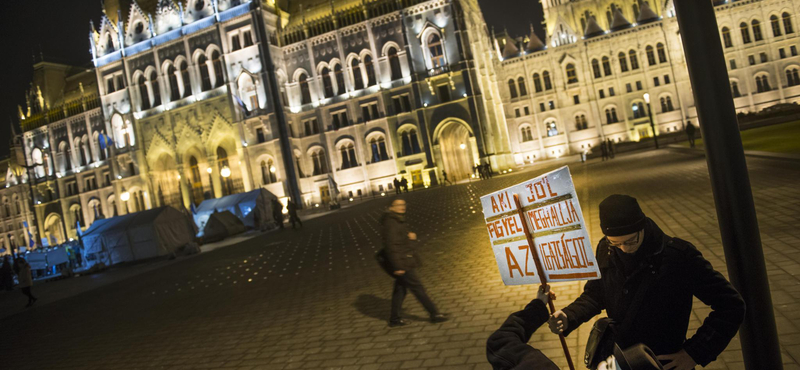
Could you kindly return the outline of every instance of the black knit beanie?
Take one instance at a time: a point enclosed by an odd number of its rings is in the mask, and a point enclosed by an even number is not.
[[[625,195],[614,194],[608,197],[600,203],[599,208],[601,229],[606,236],[621,236],[635,233],[643,229],[646,224],[646,218],[637,201],[635,198]]]

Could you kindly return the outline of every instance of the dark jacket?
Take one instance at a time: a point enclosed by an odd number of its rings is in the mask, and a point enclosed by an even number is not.
[[[653,221],[648,219],[643,243],[640,249],[644,254],[642,260],[627,279],[624,274],[618,248],[610,247],[606,238],[601,239],[597,249],[597,260],[603,279],[588,281],[581,296],[563,310],[568,317],[568,328],[567,334],[605,309],[609,317],[618,323],[614,337],[617,344],[623,349],[639,342],[647,345],[658,355],[671,354],[683,349],[700,365],[705,366],[716,359],[737,332],[744,318],[745,305],[741,296],[721,274],[713,269],[711,265],[691,243],[665,235]],[[692,337],[686,340],[686,335],[694,296],[713,309]],[[636,313],[630,318],[626,314],[643,280],[647,282],[643,292],[644,297]],[[619,327],[624,320],[633,320],[628,333],[619,333]]]
[[[420,266],[421,264],[411,241],[408,236],[409,231],[405,220],[405,216],[392,212],[387,212],[382,217],[381,222],[383,229],[383,239],[386,256],[391,267],[394,271],[401,270],[407,271]]]
[[[549,319],[549,314],[546,307],[542,301],[534,298],[523,310],[511,314],[498,330],[488,338],[486,351],[488,360],[494,370],[526,369],[545,370],[557,370],[560,368],[548,358],[539,350],[534,348],[527,344],[534,332]]]

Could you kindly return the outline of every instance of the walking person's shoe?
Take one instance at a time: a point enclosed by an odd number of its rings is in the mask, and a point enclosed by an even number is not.
[[[430,319],[431,323],[439,323],[444,322],[449,320],[450,318],[448,314],[438,313],[436,314],[431,315]]]
[[[389,327],[399,327],[409,325],[410,323],[409,321],[402,319],[393,319],[389,321]]]

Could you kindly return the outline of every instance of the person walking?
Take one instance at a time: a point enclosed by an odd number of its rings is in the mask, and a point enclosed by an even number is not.
[[[609,159],[614,159],[615,157],[615,144],[613,140],[609,138],[608,140],[607,138]]]
[[[547,303],[556,297],[550,293],[550,286],[546,284],[538,287],[537,296],[520,311],[512,313],[497,331],[490,336],[487,341],[486,352],[488,360],[494,370],[559,370],[558,366],[540,350],[535,348],[528,344],[535,331],[548,320]],[[649,348],[640,344],[624,350],[614,348],[614,354],[598,364],[597,370],[663,370],[655,356]]]
[[[401,184],[400,182],[396,177],[393,181],[394,187],[397,195],[401,194]]]
[[[394,282],[389,323],[390,327],[404,326],[409,323],[401,317],[401,310],[407,291],[411,292],[429,313],[431,323],[437,323],[447,321],[449,317],[439,311],[427,293],[415,270],[416,268],[421,266],[421,262],[412,243],[418,241],[415,233],[409,231],[406,221],[406,213],[407,207],[404,199],[395,199],[381,220],[385,256],[390,269],[393,273]]]
[[[276,224],[278,228],[283,229],[284,227],[284,217],[282,211],[283,207],[280,202],[276,199],[272,199],[271,203],[273,219]]]
[[[445,170],[442,170],[443,182],[452,185],[452,183],[448,178],[447,174]]]
[[[292,200],[290,199],[287,204],[287,208],[289,216],[289,220],[292,225],[292,229],[296,229],[295,228],[296,223],[300,225],[301,229],[303,227],[302,222],[298,216],[297,211],[298,211],[298,207],[296,203]]]
[[[687,125],[685,130],[688,138],[689,143],[691,148],[695,148],[695,138],[696,130],[695,126],[690,122],[692,121],[687,121]]]
[[[0,268],[0,289],[5,289],[3,290],[9,291],[13,290],[14,280],[13,282],[14,271],[12,266],[11,257],[10,255],[5,255],[2,266]]]
[[[32,306],[38,299],[33,296],[31,292],[31,288],[33,284],[32,274],[31,267],[24,258],[18,256],[17,262],[20,268],[19,275],[19,286],[21,289],[22,293],[28,297],[28,302],[26,308]]]
[[[408,180],[404,177],[403,177],[400,183],[402,188],[405,193],[408,193]]]
[[[601,143],[601,149],[602,157],[602,161],[609,159],[608,147],[607,142],[606,140],[602,140]]]
[[[613,342],[623,348],[639,343],[649,346],[669,370],[689,370],[698,365],[706,366],[717,358],[736,334],[744,319],[745,304],[740,294],[702,255],[691,243],[665,234],[652,219],[645,216],[635,198],[616,194],[606,198],[599,205],[600,227],[605,236],[598,244],[596,255],[602,278],[587,282],[581,295],[571,304],[551,316],[549,323],[551,331],[567,335],[605,309],[612,323]],[[694,297],[711,307],[711,311],[693,336],[686,338]]]

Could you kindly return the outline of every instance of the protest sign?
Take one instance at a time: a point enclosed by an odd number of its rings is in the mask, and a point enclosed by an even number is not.
[[[493,251],[503,282],[507,285],[535,284],[543,282],[539,274],[544,274],[545,282],[600,279],[600,272],[593,251],[569,169],[566,166],[530,180],[482,197],[481,202]],[[535,252],[544,271],[538,271],[534,258]],[[520,211],[514,200],[515,193],[519,197]],[[531,245],[529,240],[536,244]]]

